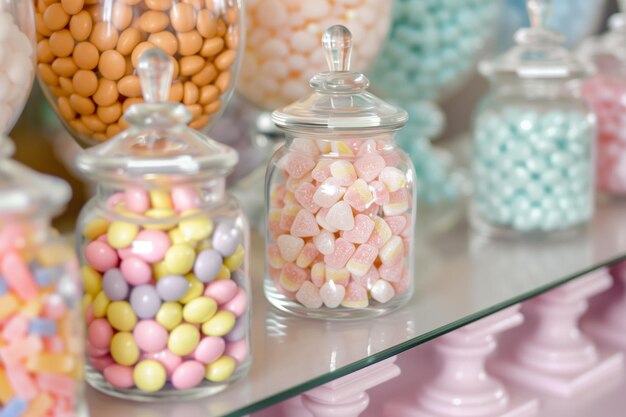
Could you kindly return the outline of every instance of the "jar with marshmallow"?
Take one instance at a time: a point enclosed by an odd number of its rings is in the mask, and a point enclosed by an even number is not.
[[[8,133],[17,121],[29,96],[35,75],[35,28],[33,4],[31,1],[5,0],[0,2],[0,132]]]
[[[216,142],[185,126],[193,116],[183,104],[166,102],[172,75],[172,65],[166,53],[156,47],[143,53],[138,65],[145,103],[132,105],[124,115],[131,127],[104,144],[91,148],[77,158],[78,168],[90,179],[98,184],[97,194],[84,208],[78,221],[77,236],[84,284],[87,330],[87,382],[100,391],[118,397],[139,400],[195,398],[213,394],[245,375],[249,367],[249,230],[246,218],[238,204],[225,190],[225,181],[238,159],[236,150]]]
[[[330,70],[316,75],[309,81],[314,93],[272,113],[272,119],[277,126],[286,132],[287,142],[272,156],[266,177],[267,231],[266,239],[267,263],[265,293],[270,303],[282,310],[306,317],[329,319],[361,318],[384,314],[402,305],[411,297],[413,290],[413,234],[415,218],[415,170],[409,158],[395,143],[395,132],[404,126],[407,120],[406,112],[384,102],[366,90],[369,84],[364,74],[350,71],[351,35],[347,28],[334,25],[324,33],[322,40]]]
[[[563,36],[544,28],[547,2],[529,1],[530,19],[534,26],[516,32],[516,46],[495,60],[481,63],[479,71],[491,81],[491,89],[479,108],[474,121],[473,134],[473,161],[474,190],[471,218],[473,226],[480,231],[496,235],[543,235],[574,230],[584,225],[592,218],[594,210],[594,176],[595,116],[581,95],[581,81],[587,74],[584,68],[563,45]]]
[[[585,81],[583,85],[583,93],[597,115],[598,131],[596,183],[598,190],[621,196],[626,195],[626,121],[623,116],[626,112],[626,48],[624,44],[626,40],[626,1],[620,1],[621,12],[611,16],[609,23],[610,31],[599,37],[588,40],[581,48],[581,57],[595,68],[596,73]]]

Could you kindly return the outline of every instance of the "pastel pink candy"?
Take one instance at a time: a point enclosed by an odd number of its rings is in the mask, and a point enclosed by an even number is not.
[[[317,257],[320,253],[312,242],[307,242],[304,246],[297,259],[296,260],[296,265],[301,268],[307,268]]]
[[[213,299],[217,302],[220,306],[227,303],[233,299],[237,294],[239,288],[235,282],[231,280],[214,280],[208,284],[204,292],[204,295]]]
[[[302,153],[311,155],[316,157],[320,153],[318,148],[313,140],[302,138],[294,138],[290,145],[290,150],[299,151]]]
[[[351,184],[357,179],[357,175],[354,166],[349,161],[345,160],[337,160],[330,165],[330,169],[331,175],[339,181],[339,185],[345,186],[349,186]]]
[[[350,279],[350,272],[345,268],[334,268],[329,266],[325,266],[325,281],[332,281],[339,285],[345,286],[349,283]]]
[[[179,365],[173,372],[171,380],[174,387],[178,389],[187,389],[192,388],[200,384],[204,378],[205,374],[205,368],[203,364],[197,361],[190,360],[192,361],[186,361]]]
[[[117,252],[119,259],[123,260],[131,256],[133,256],[133,251],[132,246],[130,247],[123,248],[121,249],[117,249]]]
[[[146,353],[142,355],[142,359],[152,359],[157,361],[163,365],[166,371],[167,378],[171,378],[172,375],[176,368],[182,363],[182,359],[180,356],[176,355],[167,349],[161,350],[163,351],[152,353]]]
[[[378,270],[374,265],[369,270],[365,275],[361,276],[352,275],[351,278],[354,282],[365,288],[370,289],[374,283],[380,278]]]
[[[274,268],[281,268],[285,265],[285,260],[283,259],[279,248],[277,244],[273,243],[267,246],[267,259],[270,266]]]
[[[374,221],[375,225],[371,235],[367,242],[367,243],[380,249],[392,236],[392,232],[388,224],[379,216],[376,216],[371,219]]]
[[[292,263],[288,263],[281,269],[280,279],[280,283],[283,288],[290,292],[296,292],[300,287],[307,279],[307,272],[303,269],[298,267]]]
[[[297,214],[301,209],[298,205],[286,205],[281,212],[280,221],[279,225],[281,230],[290,230],[291,227],[295,219]]]
[[[329,208],[321,208],[316,215],[316,220],[318,224],[321,227],[325,230],[333,233],[337,231],[337,229],[333,227],[326,221],[326,217],[328,213]]]
[[[309,281],[304,281],[296,294],[296,299],[303,305],[307,308],[315,309],[320,308],[323,304],[323,302],[318,289],[313,283]]]
[[[388,167],[383,168],[379,176],[380,181],[383,183],[389,192],[394,192],[405,186],[406,180],[405,174],[397,168],[390,166],[386,166]]]
[[[361,244],[356,250],[346,265],[346,267],[352,275],[359,276],[364,276],[370,269],[377,257],[379,252],[377,248],[373,246],[365,244]]]
[[[383,183],[379,181],[372,181],[369,185],[372,192],[374,202],[379,205],[383,205],[388,203],[390,196],[389,192]]]
[[[229,356],[233,358],[240,364],[245,361],[249,354],[249,349],[248,344],[245,338],[235,342],[228,343],[226,348],[225,355]]]
[[[106,367],[103,372],[103,376],[108,383],[115,388],[119,388],[124,389],[130,388],[134,386],[133,367],[116,364],[113,364]]]
[[[375,226],[375,222],[368,216],[363,214],[357,214],[355,217],[355,227],[351,230],[341,232],[341,237],[353,243],[359,243],[357,244],[365,243],[370,237]]]
[[[28,320],[25,316],[17,315],[9,319],[7,323],[4,325],[4,329],[2,331],[2,337],[6,340],[13,342],[19,339],[26,337],[28,330]]]
[[[320,206],[313,201],[313,197],[317,189],[313,184],[309,183],[301,183],[295,191],[295,198],[298,203],[306,210],[311,213],[315,213],[319,210]]]
[[[112,355],[107,355],[99,357],[95,357],[91,356],[88,357],[89,364],[95,369],[101,372],[107,367],[115,363],[115,362],[111,356]]]
[[[411,238],[412,240],[413,234],[413,222],[410,213],[406,213],[402,215],[405,219],[406,221],[406,225],[401,232],[400,235],[407,238]]]
[[[39,391],[35,382],[35,381],[21,364],[5,363],[6,375],[15,394],[25,400],[31,400],[36,397]]]
[[[63,339],[59,336],[46,337],[43,343],[44,343],[44,349],[50,351],[48,352],[60,354],[64,352],[66,347],[65,348],[65,343]]]
[[[410,281],[408,273],[408,269],[405,267],[400,277],[400,280],[396,282],[391,282],[391,284],[395,290],[396,294],[401,294],[405,292],[409,289],[410,285]]]
[[[355,227],[355,222],[351,207],[344,201],[339,201],[330,208],[327,214],[325,219],[328,224],[332,227],[338,230],[342,230],[344,231],[351,230]]]
[[[177,212],[182,212],[199,208],[202,204],[201,197],[198,191],[195,187],[189,186],[181,186],[172,188],[171,195],[172,201],[174,208]]]
[[[320,229],[313,214],[306,210],[300,210],[297,214],[291,226],[290,232],[293,236],[300,237],[313,237],[320,233]]]
[[[64,299],[58,294],[49,294],[45,299],[43,305],[43,313],[44,317],[55,320],[61,319],[67,310]]]
[[[393,216],[400,215],[406,212],[409,208],[409,196],[407,190],[403,188],[398,190],[390,193],[389,202],[383,205],[383,209],[385,216]]]
[[[395,291],[392,285],[388,282],[384,280],[377,280],[371,288],[370,291],[373,299],[381,303],[385,303],[391,300],[395,295]]]
[[[288,191],[293,197],[292,203],[295,202],[295,197],[294,193],[301,185],[306,183],[311,184],[313,181],[313,179],[310,172],[301,178],[288,177],[285,184]],[[288,197],[289,194],[286,193],[284,198],[288,199],[292,197]]]
[[[285,234],[281,235],[277,238],[277,243],[281,257],[287,262],[294,262],[297,258],[304,246],[304,240],[298,237],[293,236]]]
[[[138,234],[132,244],[132,253],[147,262],[154,263],[161,261],[164,257],[171,244],[169,237],[164,231],[158,230],[141,230]]]
[[[404,268],[404,262],[398,262],[394,264],[384,264],[380,265],[379,270],[380,277],[387,281],[392,282],[397,282],[400,280],[403,268]]]
[[[311,280],[314,285],[319,288],[324,284],[325,280],[325,273],[326,268],[324,262],[318,262],[313,265],[311,269]]]
[[[315,163],[311,156],[298,152],[290,152],[286,157],[286,162],[284,168],[290,176],[296,178],[301,178],[304,176],[314,168],[316,164]]]
[[[295,198],[295,194],[291,191],[288,190],[285,194],[284,199],[285,206],[298,206],[297,200]],[[300,208],[299,206],[298,209]]]
[[[327,266],[338,269],[343,268],[346,264],[355,251],[355,245],[343,238],[338,238],[335,242],[335,250],[332,254],[324,256],[324,261]]]
[[[132,285],[136,285],[147,284],[152,278],[152,269],[145,261],[136,256],[131,256],[121,261],[120,270],[122,275],[127,282]]]
[[[346,189],[337,178],[332,177],[327,179],[319,185],[313,196],[313,200],[318,206],[326,208],[330,208],[334,204],[339,201],[341,197],[346,193]]]
[[[312,177],[315,181],[320,182],[324,181],[331,176],[330,165],[333,161],[328,159],[324,159],[317,162],[315,167],[312,171]]]
[[[193,353],[194,358],[198,361],[202,363],[207,364],[211,363],[220,358],[223,354],[225,350],[226,344],[223,338],[214,336],[209,336],[211,337],[206,337],[201,340],[196,348]]]
[[[376,141],[372,139],[369,139],[364,142],[363,142],[359,148],[357,153],[357,157],[362,157],[372,153],[377,153],[377,145]]]
[[[333,233],[326,230],[322,230],[318,235],[313,238],[313,242],[317,250],[324,255],[328,255],[334,252],[335,248],[335,239]],[[348,233],[347,231],[343,233]]]
[[[346,292],[343,300],[341,305],[348,308],[365,308],[369,305],[367,290],[363,287],[355,283],[350,283],[346,288]]]
[[[123,192],[119,192],[113,194],[109,196],[106,202],[106,207],[109,211],[113,211],[118,204],[125,201],[126,197],[125,193]]]
[[[167,345],[169,334],[167,330],[154,320],[140,320],[133,330],[133,336],[139,348],[144,352],[158,352],[163,350]]]
[[[406,217],[402,216],[392,216],[383,218],[389,226],[391,230],[394,235],[400,235],[404,230],[406,226],[407,222]]]
[[[362,179],[368,182],[372,181],[377,178],[380,173],[385,166],[385,161],[379,154],[375,152],[371,152],[366,154],[355,161],[354,166],[358,176]]]
[[[41,338],[34,335],[30,335],[25,338],[17,340],[11,344],[0,347],[0,358],[4,364],[18,364],[23,359],[27,357],[36,355],[42,351],[43,345]]]
[[[277,207],[282,208],[284,205],[284,200],[285,194],[287,190],[284,184],[276,184],[272,189],[270,196],[271,207]]]
[[[63,397],[70,397],[75,394],[76,384],[75,379],[67,376],[51,373],[41,373],[36,376],[37,385],[41,391],[48,392]]]
[[[146,189],[139,187],[130,187],[125,191],[124,195],[124,199],[125,207],[132,212],[142,214],[150,208],[150,201],[148,193]]]
[[[109,349],[109,345],[114,332],[112,327],[109,323],[105,318],[96,319],[89,325],[87,330],[88,340],[90,344],[97,348],[104,349]]]
[[[276,236],[289,229],[283,229],[280,225],[280,221],[282,214],[282,210],[278,209],[271,209],[269,212],[267,221],[269,222],[267,226],[269,231],[271,232],[272,236]]]
[[[109,350],[108,346],[105,348],[99,348],[94,346],[88,341],[86,344],[86,351],[89,357],[96,358],[98,358],[106,356],[109,354]]]
[[[228,311],[232,313],[237,317],[239,317],[245,313],[248,302],[248,298],[246,293],[242,288],[238,288],[236,295],[229,301],[222,305],[222,309]]]
[[[345,286],[338,285],[333,281],[327,281],[320,289],[320,295],[324,304],[329,308],[334,308],[338,307],[341,303],[343,299],[346,292]]]
[[[343,200],[349,204],[353,208],[358,211],[363,211],[367,209],[374,201],[373,196],[371,192],[367,183],[362,179],[357,179],[348,188],[344,196],[343,195]]]
[[[2,259],[1,270],[3,276],[9,288],[15,292],[22,300],[32,300],[38,296],[38,288],[33,276],[28,266],[17,252],[11,251],[6,253]]]
[[[404,244],[401,237],[397,236],[393,236],[380,250],[379,256],[381,261],[384,265],[393,265],[400,262],[403,258],[404,252]]]
[[[9,223],[2,227],[2,229],[0,232],[0,254],[5,252],[16,248],[18,242],[23,242],[24,240],[25,233],[23,225],[17,224],[13,224]]]

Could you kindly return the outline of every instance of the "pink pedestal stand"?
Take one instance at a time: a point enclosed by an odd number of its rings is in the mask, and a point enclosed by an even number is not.
[[[580,331],[578,323],[581,316],[587,310],[589,298],[611,287],[612,280],[604,269],[582,277],[524,303],[522,310],[526,323],[521,328],[502,338],[502,354],[492,364],[491,370],[502,377],[549,395],[568,397],[585,390],[594,388],[619,378],[622,371],[622,354],[604,351],[600,349]]]
[[[611,267],[610,270],[614,283],[610,296],[603,300],[603,305],[597,305],[597,310],[593,311],[583,320],[582,327],[586,332],[600,342],[622,349],[626,349],[626,262],[621,262]]]
[[[538,407],[537,400],[522,400],[510,395],[502,383],[487,373],[484,366],[487,358],[496,348],[495,334],[516,326],[522,323],[523,317],[519,312],[519,305],[501,311],[437,339],[433,343],[436,354],[440,361],[440,366],[434,377],[424,381],[418,390],[417,397],[413,395],[385,404],[384,414],[388,417],[526,417],[535,415]]]

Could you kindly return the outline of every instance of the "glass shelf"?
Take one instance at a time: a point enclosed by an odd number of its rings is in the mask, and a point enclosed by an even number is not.
[[[411,301],[397,312],[375,319],[347,322],[328,322],[291,317],[270,307],[263,297],[263,243],[259,235],[253,237],[254,252],[252,256],[253,286],[253,364],[249,376],[210,398],[194,401],[158,403],[135,403],[111,398],[88,389],[91,417],[174,417],[243,416],[411,348],[501,309],[534,296],[595,269],[626,257],[626,201],[605,200],[599,202],[594,222],[580,234],[556,240],[486,240],[472,233],[464,220],[445,233],[418,241],[416,252],[416,291]]]

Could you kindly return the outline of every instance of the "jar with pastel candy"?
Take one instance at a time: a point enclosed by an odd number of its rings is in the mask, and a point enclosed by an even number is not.
[[[491,80],[491,91],[480,106],[474,121],[473,134],[473,165],[474,187],[471,218],[474,227],[489,234],[547,234],[575,229],[590,221],[594,211],[594,175],[595,117],[581,94],[581,80],[586,74],[586,70],[562,44],[563,36],[544,28],[546,2],[529,0],[529,9],[532,27],[518,31],[516,35],[517,46],[493,61],[481,63],[480,71]]]
[[[266,187],[267,221],[266,249],[267,253],[265,293],[269,301],[278,308],[301,316],[330,319],[359,318],[380,315],[399,307],[411,297],[413,290],[413,236],[415,217],[415,170],[409,158],[395,143],[395,132],[407,122],[407,112],[386,103],[367,91],[369,82],[363,74],[350,71],[351,34],[346,27],[334,25],[326,31],[322,39],[330,70],[316,75],[309,81],[314,94],[273,112],[272,117],[275,124],[287,133],[287,143],[275,153],[268,168]]]
[[[626,1],[620,1],[621,12],[612,16],[609,21],[610,29],[608,33],[597,38],[590,39],[582,46],[580,51],[581,57],[595,67],[596,73],[585,81],[583,85],[583,94],[590,103],[597,116],[598,130],[596,183],[598,190],[617,195],[626,195],[626,120],[623,116],[626,111],[626,30]]]
[[[0,407],[2,416],[78,416],[85,406],[82,399],[83,373],[83,327],[81,317],[81,299],[79,265],[72,246],[51,227],[51,219],[59,213],[70,198],[71,190],[64,181],[37,173],[9,159],[13,151],[13,143],[4,136],[0,138]]]
[[[140,56],[149,48],[158,47],[169,55],[174,69],[168,101],[185,104],[192,116],[188,124],[193,129],[208,129],[221,113],[233,90],[241,56],[243,31],[241,0],[51,0],[36,0],[35,5],[35,20],[37,36],[37,51],[38,77],[45,95],[63,124],[81,146],[93,146],[111,138],[130,126],[123,116],[130,106],[143,101],[137,69]]]
[[[238,161],[236,150],[216,142],[185,126],[192,116],[183,104],[166,102],[172,74],[171,62],[163,51],[153,48],[144,53],[138,64],[145,103],[134,105],[124,114],[131,127],[104,144],[89,149],[77,158],[77,167],[90,179],[98,184],[97,194],[83,209],[77,227],[77,236],[85,294],[87,333],[87,382],[97,389],[114,396],[139,400],[194,398],[218,392],[247,372],[249,365],[249,281],[248,277],[249,235],[247,221],[236,200],[225,192],[225,179]]]

